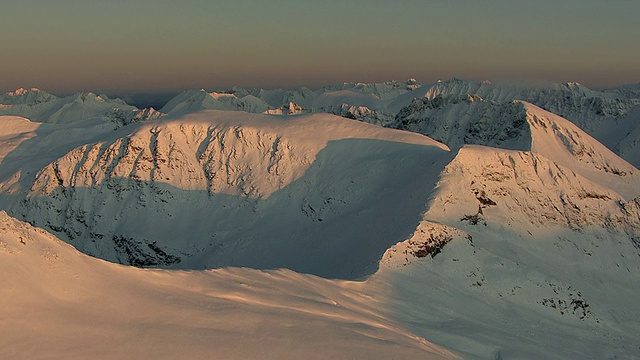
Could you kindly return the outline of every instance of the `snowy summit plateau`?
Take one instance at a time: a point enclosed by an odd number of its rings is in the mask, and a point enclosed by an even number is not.
[[[598,90],[574,83],[529,86],[453,79],[435,82],[346,83],[315,89],[232,89],[224,91],[191,90],[180,93],[159,109],[137,108],[120,99],[88,92],[60,98],[37,88],[15,90],[0,96],[0,270],[5,280],[0,289],[0,348],[9,358],[57,358],[394,359],[632,359],[640,355],[640,83]]]

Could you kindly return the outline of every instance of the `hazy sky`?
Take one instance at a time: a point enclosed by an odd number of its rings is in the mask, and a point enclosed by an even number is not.
[[[404,80],[410,77],[426,82],[452,77],[475,79],[512,79],[577,81],[593,87],[640,82],[640,0],[544,0],[528,1],[506,0],[250,0],[4,0],[0,10],[0,90],[5,91],[21,86],[36,86],[55,93],[83,90],[102,91],[169,91],[190,88],[224,89],[234,85],[268,88],[302,86],[314,87],[337,82]]]

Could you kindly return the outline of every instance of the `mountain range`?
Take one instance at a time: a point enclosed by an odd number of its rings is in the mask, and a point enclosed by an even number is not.
[[[2,288],[2,348],[21,358],[152,357],[303,358],[547,358],[633,358],[639,352],[640,306],[636,300],[640,286],[640,178],[637,146],[640,134],[640,91],[636,85],[594,91],[576,83],[530,86],[451,79],[427,85],[412,79],[403,82],[341,84],[314,90],[252,90],[236,88],[223,92],[185,91],[159,109],[138,109],[118,99],[86,93],[60,98],[37,89],[19,89],[0,97],[0,246],[1,268],[9,282]]]

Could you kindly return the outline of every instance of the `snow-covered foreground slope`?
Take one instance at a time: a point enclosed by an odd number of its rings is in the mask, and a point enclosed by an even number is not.
[[[16,359],[180,359],[283,359],[287,358],[322,359],[332,358],[371,359],[410,358],[431,359],[454,359],[456,355],[404,330],[401,325],[384,315],[366,292],[362,283],[332,281],[285,270],[266,272],[247,269],[227,269],[199,272],[144,270],[109,263],[88,257],[43,231],[9,217],[0,211],[0,272],[4,278],[0,290],[0,345],[4,357]]]
[[[404,254],[406,243],[390,250],[401,255],[393,269],[383,269],[368,280],[379,298],[385,298],[388,315],[405,324],[416,334],[458,352],[466,359],[587,359],[636,358],[639,350],[637,340],[640,334],[640,307],[638,303],[638,248],[634,247],[628,237],[597,229],[584,230],[580,232],[556,229],[544,235],[531,235],[517,231],[506,231],[500,224],[491,223],[475,227],[464,227],[465,237],[450,229],[445,233],[453,239],[434,257],[418,258]]]

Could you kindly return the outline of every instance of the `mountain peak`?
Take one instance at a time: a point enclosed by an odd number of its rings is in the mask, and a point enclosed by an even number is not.
[[[33,87],[29,89],[26,89],[21,87],[11,92],[7,92],[6,95],[11,96],[22,96],[26,95],[30,92],[40,92],[41,90],[37,88]]]

